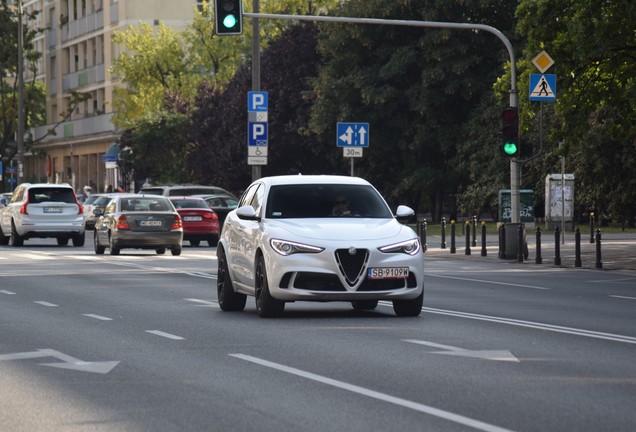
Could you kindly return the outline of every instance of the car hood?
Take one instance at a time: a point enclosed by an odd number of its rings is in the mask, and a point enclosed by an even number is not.
[[[303,219],[269,220],[267,229],[272,236],[284,236],[286,231],[289,235],[288,240],[316,239],[333,241],[338,240],[354,241],[386,239],[399,237],[400,233],[404,235],[412,230],[393,219],[357,219],[336,218],[332,219]]]

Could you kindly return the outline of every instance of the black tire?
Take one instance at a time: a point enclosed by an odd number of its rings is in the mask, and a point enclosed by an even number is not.
[[[393,309],[397,316],[406,317],[412,317],[419,316],[421,312],[423,303],[423,297],[424,293],[423,292],[417,297],[413,299],[407,300],[393,300]]]
[[[6,236],[2,230],[1,226],[0,228],[0,245],[7,245],[9,244],[10,236]]]
[[[24,240],[24,238],[18,234],[14,223],[12,221],[11,241],[11,245],[14,246],[18,247],[23,246]]]
[[[175,247],[171,248],[171,253],[173,256],[177,256],[181,255],[182,249],[180,246]]]
[[[212,236],[207,240],[209,247],[214,247],[218,246],[219,238],[218,236]]]
[[[220,308],[224,311],[243,311],[245,307],[247,296],[234,291],[233,284],[230,277],[226,256],[222,247],[217,252],[218,269],[217,276],[217,295]]]
[[[270,294],[265,263],[263,256],[259,255],[257,259],[255,279],[255,297],[257,314],[263,318],[270,318],[282,316],[286,302],[275,299]]]
[[[69,238],[67,237],[58,237],[57,240],[57,245],[60,246],[67,246],[68,244]]]
[[[109,235],[109,245],[110,255],[112,255],[116,256],[120,254],[120,249],[117,245],[113,240],[111,235]]]
[[[363,311],[372,310],[376,309],[376,308],[378,304],[378,300],[360,300],[356,301],[352,301],[351,303],[354,310]]]
[[[156,251],[157,255],[164,255],[166,252],[166,248],[164,247],[160,247],[162,248],[157,248]]]
[[[97,255],[103,255],[105,251],[106,248],[103,246],[99,245],[98,237],[97,235],[97,231],[95,231],[94,234],[94,250]]]
[[[73,246],[78,247],[83,247],[85,244],[85,232],[81,233],[72,237]]]
[[[191,246],[195,247],[200,245],[200,240],[190,240],[189,242]]]

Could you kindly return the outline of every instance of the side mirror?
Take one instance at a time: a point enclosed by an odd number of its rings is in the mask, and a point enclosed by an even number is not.
[[[257,216],[254,208],[250,205],[246,206],[244,206],[237,209],[236,213],[239,218],[239,219],[246,220],[260,221],[260,217]]]
[[[403,205],[399,205],[396,212],[396,217],[398,221],[403,222],[407,222],[410,218],[414,216],[415,214],[414,210],[407,206]]]
[[[102,215],[103,215],[103,211],[101,209],[97,208],[95,209],[94,209],[92,213],[96,216],[98,217]]]

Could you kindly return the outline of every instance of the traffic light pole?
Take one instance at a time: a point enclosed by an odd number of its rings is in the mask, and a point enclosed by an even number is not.
[[[434,28],[447,28],[465,30],[481,30],[492,34],[502,41],[508,52],[511,66],[511,85],[509,93],[510,102],[509,107],[518,108],[518,97],[515,56],[511,43],[503,33],[494,27],[482,24],[424,21],[383,19],[344,17],[312,16],[308,15],[262,14],[256,7],[253,13],[244,12],[243,17],[252,18],[256,21],[260,19],[275,19],[322,22],[347,23],[402,26]],[[520,181],[520,163],[517,158],[512,158],[510,162],[511,212],[511,223],[520,223],[520,197],[519,193]],[[256,5],[258,0],[254,0]]]

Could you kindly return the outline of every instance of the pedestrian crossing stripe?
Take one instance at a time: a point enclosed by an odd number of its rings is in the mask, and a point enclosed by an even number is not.
[[[530,74],[530,90],[529,101],[556,101],[556,75],[552,74]]]

